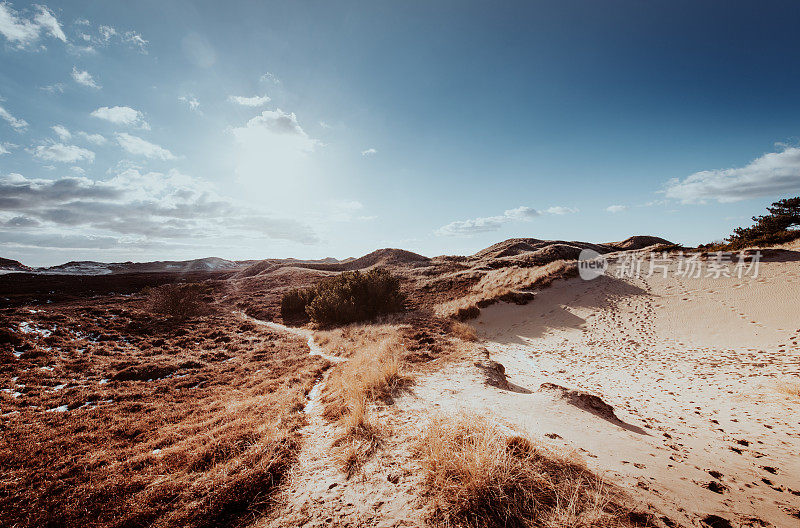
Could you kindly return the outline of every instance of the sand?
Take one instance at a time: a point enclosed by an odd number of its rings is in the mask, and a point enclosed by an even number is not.
[[[518,425],[552,445],[581,453],[591,467],[628,491],[641,509],[650,509],[667,525],[698,526],[729,521],[731,526],[800,527],[800,402],[779,391],[780,384],[800,381],[800,262],[789,252],[777,262],[761,262],[758,278],[682,278],[675,275],[620,279],[606,276],[588,282],[578,278],[560,282],[536,294],[535,300],[526,306],[501,304],[486,308],[474,323],[490,359],[503,364],[509,384],[508,390],[487,384],[485,369],[462,361],[418,381],[413,394],[397,404],[411,412],[424,412],[431,406],[444,413],[480,411]],[[565,390],[539,390],[543,382],[596,395],[614,408],[615,418]]]

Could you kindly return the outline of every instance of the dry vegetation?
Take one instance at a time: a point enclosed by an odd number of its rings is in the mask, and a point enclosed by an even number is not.
[[[633,526],[630,514],[615,503],[613,492],[600,478],[590,472],[581,461],[556,453],[482,416],[466,416],[459,418],[438,418],[430,423],[419,442],[418,449],[426,476],[425,483],[432,502],[432,521],[443,526],[575,528]]]
[[[778,390],[790,398],[800,401],[800,382],[796,381],[792,382],[789,381],[781,383],[778,387]]]
[[[190,319],[178,325],[150,315],[146,298],[118,298],[4,311],[0,379],[8,391],[1,392],[0,453],[0,525],[20,527],[62,526],[67,527],[133,527],[148,526],[213,527],[246,525],[270,507],[270,496],[297,456],[305,395],[328,363],[310,355],[302,340],[266,331],[225,313]]]
[[[513,266],[490,271],[483,275],[467,294],[459,298],[436,305],[435,310],[436,314],[443,317],[452,317],[461,320],[477,317],[480,313],[480,309],[500,301],[514,302],[524,304],[531,300],[533,296],[531,290],[547,286],[555,280],[575,276],[577,268],[574,262],[559,260],[542,266],[525,268]]]
[[[336,423],[339,430],[334,446],[342,467],[349,475],[356,471],[377,449],[385,432],[377,419],[372,416],[371,407],[376,404],[390,404],[394,395],[410,383],[410,377],[404,370],[403,358],[404,346],[398,326],[383,325],[376,327],[350,327],[344,331],[328,333],[317,340],[322,346],[354,351],[349,360],[337,366],[331,371],[326,383],[322,400],[324,404],[323,417]]]

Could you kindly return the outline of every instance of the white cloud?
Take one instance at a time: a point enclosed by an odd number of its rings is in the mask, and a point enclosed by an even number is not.
[[[507,210],[501,215],[485,217],[481,217],[460,221],[455,221],[443,226],[436,231],[436,234],[444,236],[468,236],[479,233],[497,231],[504,225],[514,221],[529,221],[537,217],[547,214],[558,215],[577,212],[579,210],[558,206],[554,206],[542,211],[526,206],[521,206],[516,208]]]
[[[269,83],[277,85],[279,85],[281,82],[275,75],[270,72],[267,72],[261,76],[260,79],[261,82]]]
[[[83,20],[82,25],[85,29],[78,35],[86,45],[82,47],[70,44],[69,51],[77,54],[86,53],[96,53],[98,48],[105,48],[116,43],[121,43],[144,54],[148,53],[147,47],[149,43],[140,34],[135,31],[121,31],[109,25],[98,25],[96,32],[91,30],[91,23],[87,20]]]
[[[119,145],[128,152],[135,155],[140,155],[151,159],[172,160],[176,158],[170,151],[160,146],[147,141],[139,137],[124,133],[117,133],[115,136]]]
[[[98,28],[98,32],[103,42],[109,42],[113,36],[117,35],[117,31],[114,27],[106,25],[100,25]],[[92,36],[87,35],[90,41]]]
[[[116,106],[112,107],[101,107],[90,113],[94,117],[102,119],[118,125],[136,126],[143,129],[150,129],[149,124],[145,121],[142,113],[132,108],[125,106]]]
[[[55,84],[40,87],[40,89],[52,95],[55,94],[60,94],[64,92],[64,83],[53,83]]]
[[[197,98],[191,95],[186,96],[182,96],[178,98],[179,101],[187,105],[191,110],[200,112],[199,111],[200,104]]]
[[[251,96],[253,97],[235,96],[232,95],[228,97],[228,101],[237,104],[244,106],[255,107],[262,106],[268,103],[271,99],[267,95],[261,96]]]
[[[683,180],[675,179],[668,182],[665,193],[668,198],[677,199],[684,203],[701,203],[707,200],[715,200],[719,202],[733,202],[749,198],[780,195],[786,193],[800,193],[800,148],[792,147],[778,152],[765,154],[740,168],[700,171],[689,176]]]
[[[84,132],[80,132],[77,134],[90,143],[97,145],[104,145],[107,141],[105,137],[99,134],[91,134]]]
[[[40,145],[33,148],[31,153],[36,157],[46,161],[68,163],[74,163],[85,160],[90,162],[94,161],[95,153],[87,149],[73,145],[68,145],[53,142],[45,145]]]
[[[145,40],[142,36],[134,31],[126,31],[122,37],[123,42],[128,43],[131,47],[136,48],[139,52],[143,54],[147,54],[147,48],[149,41]]]
[[[311,155],[322,144],[314,138],[309,137],[299,123],[295,114],[279,110],[267,110],[247,121],[245,125],[228,129],[239,148],[236,154],[236,172],[241,184],[260,192],[268,190],[275,207],[285,207],[292,196],[296,196],[303,181],[315,170],[314,161]]]
[[[373,148],[371,148],[361,151],[361,155],[364,156],[371,156],[377,154],[377,150]]]
[[[62,29],[60,24],[53,13],[47,7],[41,6],[37,6],[38,11],[34,18],[34,22],[41,28],[45,30],[51,36],[63,42],[67,42],[67,38]]]
[[[101,87],[94,79],[92,75],[87,71],[82,71],[77,69],[74,65],[71,73],[72,77],[78,84],[95,89],[100,89]]]
[[[67,128],[61,125],[55,125],[51,127],[51,128],[62,141],[65,141],[70,139],[72,135]]]
[[[545,213],[555,215],[561,215],[578,213],[580,209],[576,208],[572,208],[560,206],[553,206],[545,210]]]
[[[5,143],[0,143],[0,155],[3,155],[11,153],[8,147]]]
[[[18,131],[24,131],[28,127],[28,123],[23,119],[15,117],[8,112],[4,107],[0,106],[0,117],[4,120],[13,128]]]
[[[93,181],[80,175],[54,179],[29,179],[16,173],[0,177],[0,245],[18,244],[36,247],[76,247],[89,248],[122,246],[141,247],[161,241],[172,246],[181,240],[195,245],[199,239],[214,239],[225,244],[236,238],[254,243],[265,238],[287,240],[310,245],[318,241],[316,234],[305,225],[295,221],[270,216],[219,196],[209,183],[174,171],[163,173],[143,173],[135,169],[127,169],[104,181]],[[80,236],[74,235],[76,228],[80,228]]]
[[[17,48],[25,48],[38,40],[43,31],[47,34],[63,42],[67,41],[60,24],[52,12],[46,7],[37,5],[35,15],[29,19],[24,17],[10,7],[10,3],[0,2],[0,33],[10,42],[15,44]]]
[[[615,214],[622,212],[628,209],[628,207],[624,205],[611,205],[606,208],[606,211],[610,213]]]

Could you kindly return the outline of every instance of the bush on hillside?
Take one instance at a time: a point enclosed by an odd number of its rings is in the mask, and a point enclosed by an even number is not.
[[[367,320],[380,315],[401,310],[406,297],[400,292],[400,280],[387,271],[380,269],[374,269],[364,273],[359,271],[347,272],[325,279],[313,287],[302,290],[291,290],[283,296],[281,306],[282,317],[287,318],[299,315],[302,307],[313,322],[323,325],[338,325]]]
[[[281,315],[284,321],[308,316],[306,315],[306,309],[315,296],[316,292],[315,288],[308,288],[302,289],[298,288],[294,288],[283,294],[281,301]]]
[[[205,288],[199,284],[168,284],[157,287],[145,289],[148,309],[155,313],[168,316],[180,320],[184,320],[208,313],[209,307],[205,299]]]
[[[777,201],[767,208],[770,214],[752,218],[755,224],[749,227],[742,227],[735,229],[733,234],[727,240],[727,248],[736,250],[751,246],[766,246],[785,243],[800,238],[800,230],[794,228],[800,226],[800,196]]]

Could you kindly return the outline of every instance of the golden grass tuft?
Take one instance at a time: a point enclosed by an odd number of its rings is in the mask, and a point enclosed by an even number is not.
[[[800,400],[800,381],[787,381],[779,384],[777,390],[792,399]]]
[[[426,491],[432,502],[432,523],[445,526],[493,527],[600,528],[631,526],[627,511],[616,504],[610,488],[580,461],[554,452],[521,435],[482,416],[468,415],[457,418],[437,418],[428,425],[417,447],[425,474]]]
[[[385,433],[380,422],[371,415],[371,406],[378,402],[390,403],[394,394],[411,380],[402,370],[402,341],[397,327],[386,325],[379,328],[351,328],[338,332],[329,333],[321,339],[322,346],[329,346],[334,342],[336,347],[350,349],[355,345],[355,351],[348,361],[337,366],[328,377],[322,399],[324,405],[323,416],[329,420],[336,422],[339,429],[338,436],[334,442],[334,456],[344,471],[350,476],[369,459],[378,447]],[[381,340],[373,340],[377,335],[381,336]]]
[[[452,321],[449,327],[449,333],[455,337],[464,341],[471,342],[477,342],[479,339],[476,330],[470,325],[457,321]]]
[[[570,261],[558,260],[539,267],[523,268],[515,266],[489,271],[472,287],[472,292],[460,298],[438,304],[433,308],[437,315],[444,317],[451,317],[462,320],[478,317],[481,308],[502,300],[523,303],[530,299],[524,291],[549,286],[554,280],[568,278],[575,275],[577,268],[575,262]]]

